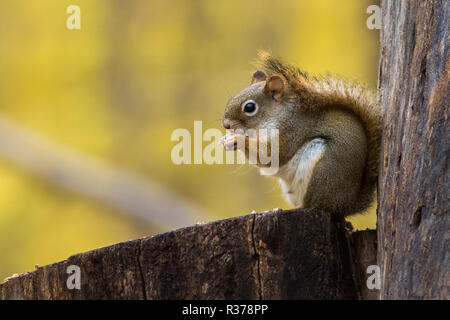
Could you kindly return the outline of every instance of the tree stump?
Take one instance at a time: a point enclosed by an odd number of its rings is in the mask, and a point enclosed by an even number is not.
[[[314,210],[291,210],[253,214],[185,228],[154,236],[126,242],[72,256],[64,261],[39,268],[31,272],[12,278],[0,285],[0,299],[6,299],[356,299],[361,297],[359,280],[360,265],[353,262],[362,260],[352,254],[351,244],[342,225],[327,213]],[[70,275],[67,270],[70,265],[79,266],[81,289],[68,289],[67,282]],[[371,259],[376,259],[373,251]]]

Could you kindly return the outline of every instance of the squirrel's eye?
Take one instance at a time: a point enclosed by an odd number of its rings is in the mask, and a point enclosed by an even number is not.
[[[252,116],[255,115],[258,109],[258,107],[256,103],[253,100],[249,100],[244,103],[242,108],[244,113],[248,115],[248,116]]]

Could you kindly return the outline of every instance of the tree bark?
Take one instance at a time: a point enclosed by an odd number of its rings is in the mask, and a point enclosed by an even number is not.
[[[378,216],[378,260],[381,270],[381,299],[449,299],[448,287],[450,267],[448,262],[450,217],[449,212],[449,184],[448,159],[450,140],[448,117],[449,107],[449,48],[450,2],[445,0],[411,1],[385,0],[382,4],[381,54],[380,61],[379,94],[381,105],[384,110],[384,122],[379,183]]]
[[[360,297],[355,273],[360,272],[352,261],[361,259],[351,256],[351,249],[344,229],[330,214],[313,210],[290,210],[248,215],[185,228],[151,237],[130,241],[72,256],[64,261],[39,268],[34,271],[11,278],[0,286],[0,299],[355,299]],[[71,264],[80,267],[81,288],[69,290],[66,283],[69,275],[66,270]]]
[[[367,271],[369,266],[377,266],[377,230],[366,230],[364,231],[358,231],[352,234],[351,239],[351,247],[353,251],[355,270],[356,283],[358,284],[358,289],[360,293],[360,298],[363,300],[379,300],[379,290],[375,289],[370,289],[367,285],[368,276]]]

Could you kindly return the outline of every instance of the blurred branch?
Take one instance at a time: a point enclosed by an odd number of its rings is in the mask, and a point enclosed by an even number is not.
[[[0,116],[0,157],[5,159],[43,179],[67,190],[78,193],[111,206],[124,212],[159,229],[167,230],[190,225],[200,220],[208,220],[204,214],[190,203],[155,183],[145,180],[132,173],[105,163],[99,160],[59,146],[40,136]]]

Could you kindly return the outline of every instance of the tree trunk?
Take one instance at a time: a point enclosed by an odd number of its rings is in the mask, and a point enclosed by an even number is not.
[[[181,229],[155,236],[122,243],[72,256],[64,261],[39,268],[35,271],[12,277],[0,286],[0,299],[355,299],[360,297],[358,276],[362,271],[359,264],[353,264],[353,260],[362,261],[360,257],[352,257],[348,239],[343,227],[330,214],[312,210],[293,210],[249,215]],[[68,289],[67,282],[70,275],[66,270],[71,264],[80,267],[80,289]],[[376,259],[373,251],[372,259]]]
[[[450,218],[449,213],[449,183],[448,160],[450,137],[448,121],[449,109],[449,52],[448,48],[450,15],[450,2],[446,0],[412,1],[384,0],[382,4],[381,56],[380,63],[379,96],[384,113],[384,122],[379,183],[378,216],[378,261],[381,268],[381,299],[450,299],[447,289],[450,280],[448,259]]]

